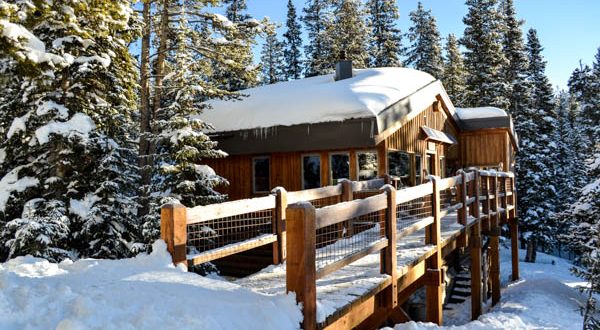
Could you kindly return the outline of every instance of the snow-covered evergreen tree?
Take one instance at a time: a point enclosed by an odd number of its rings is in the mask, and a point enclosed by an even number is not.
[[[0,35],[2,72],[9,74],[0,88],[10,95],[9,101],[0,105],[3,122],[9,125],[0,147],[4,155],[0,167],[0,220],[3,226],[0,250],[4,248],[3,258],[24,254],[33,254],[55,260],[68,256],[121,257],[129,255],[136,238],[137,219],[135,198],[137,178],[135,146],[137,131],[132,119],[136,104],[135,84],[136,78],[134,61],[127,48],[137,34],[135,17],[128,1],[101,2],[81,1],[76,4],[69,1],[7,3],[0,1]]]
[[[217,74],[216,80],[222,80],[222,84],[221,88],[231,91],[237,91],[255,86],[258,82],[260,67],[253,63],[254,59],[252,51],[252,45],[256,42],[254,38],[256,34],[255,27],[259,23],[247,13],[247,7],[246,0],[223,0],[223,4],[226,5],[226,17],[234,27],[228,30],[229,35],[225,40],[234,40],[238,43],[234,61],[245,69],[244,74],[233,74],[228,70],[222,70],[218,62],[214,70]],[[195,0],[197,8],[202,8],[208,5],[206,1],[201,1]],[[189,10],[192,10],[192,5]]]
[[[302,75],[302,67],[301,50],[302,46],[301,27],[297,19],[297,12],[292,0],[288,0],[286,26],[287,30],[283,35],[284,40],[285,78],[288,80],[299,79]]]
[[[305,47],[305,75],[308,77],[325,74],[330,72],[333,64],[328,62],[331,51],[331,35],[327,32],[331,27],[333,21],[330,6],[330,0],[308,0],[304,9],[303,8],[304,16],[302,17],[308,36],[308,43]]]
[[[402,66],[402,62],[400,58],[402,50],[401,39],[402,37],[401,32],[396,23],[400,16],[397,5],[395,0],[368,0],[366,4],[368,15],[367,24],[370,29],[370,33],[369,54],[371,67],[398,67]]]
[[[515,128],[521,140],[519,153],[517,157],[517,167],[519,198],[522,237],[527,243],[527,252],[526,261],[535,263],[537,247],[548,250],[557,242],[553,234],[557,229],[559,217],[555,214],[559,200],[556,184],[556,175],[558,171],[556,157],[558,148],[556,131],[557,123],[557,117],[551,87],[545,73],[545,62],[541,53],[542,48],[534,32],[529,32],[527,46],[528,58],[527,79],[532,89],[530,102],[523,108],[520,116],[515,123]]]
[[[283,52],[284,46],[282,42],[278,40],[276,31],[274,27],[271,27],[268,32],[261,53],[262,79],[263,83],[267,84],[271,84],[285,80],[285,69],[284,54]]]
[[[431,13],[431,10],[425,10],[421,2],[418,2],[417,9],[409,14],[412,23],[408,33],[408,37],[411,44],[408,46],[405,63],[412,66],[416,69],[426,72],[437,78],[442,78],[444,68],[442,55],[441,38],[437,26],[436,20]]]
[[[198,119],[198,115],[207,108],[206,100],[214,98],[226,99],[239,98],[239,94],[230,91],[223,77],[247,77],[252,74],[246,68],[246,58],[243,54],[245,48],[258,32],[262,31],[264,24],[249,19],[236,23],[221,15],[210,12],[212,5],[199,0],[194,3],[186,2],[185,9],[183,4],[163,2],[159,6],[158,11],[166,10],[166,16],[171,18],[165,26],[165,49],[169,49],[165,56],[162,72],[163,78],[161,95],[153,124],[153,140],[156,145],[155,163],[153,169],[153,178],[149,195],[150,212],[144,216],[143,236],[145,242],[150,243],[159,236],[159,209],[163,202],[177,200],[189,207],[222,201],[227,197],[220,194],[214,189],[217,185],[224,184],[225,180],[215,174],[211,168],[202,164],[203,159],[225,156],[208,137],[205,133],[211,129],[211,125]]]
[[[444,75],[442,79],[445,88],[453,104],[458,107],[462,107],[464,102],[465,82],[466,73],[461,52],[460,53],[458,42],[456,38],[453,34],[449,34],[447,39],[446,48],[446,58],[444,64]]]
[[[465,106],[473,107],[482,106],[494,106],[505,109],[509,106],[508,98],[510,87],[503,78],[503,69],[507,64],[507,60],[502,49],[502,16],[497,7],[497,0],[467,0],[468,12],[463,21],[466,26],[463,37],[459,42],[466,48],[465,55],[465,66],[468,72],[466,80]]]
[[[595,152],[589,163],[588,172],[589,181],[579,192],[579,199],[573,206],[571,211],[575,223],[566,238],[572,248],[576,253],[576,262],[581,267],[573,268],[573,272],[591,285],[584,289],[587,293],[588,300],[586,305],[582,306],[584,317],[584,329],[594,329],[600,324],[600,320],[595,316],[598,308],[597,302],[592,294],[600,294],[600,148],[596,147]]]
[[[345,59],[351,61],[355,68],[364,68],[368,66],[369,58],[367,50],[367,45],[368,31],[364,19],[364,12],[360,0],[331,0],[333,4],[333,11],[334,19],[333,24],[329,26],[327,32],[330,36],[329,39],[332,40],[331,48],[326,59],[329,68],[333,69],[335,65],[341,58],[341,54],[345,54]]]
[[[501,0],[500,7],[504,25],[503,42],[503,51],[507,59],[507,64],[503,68],[503,75],[506,82],[510,87],[507,91],[507,95],[509,103],[507,110],[516,119],[520,117],[520,110],[525,106],[529,99],[530,87],[526,79],[528,63],[527,54],[521,28],[523,24],[516,16],[516,11],[514,5],[513,0]]]

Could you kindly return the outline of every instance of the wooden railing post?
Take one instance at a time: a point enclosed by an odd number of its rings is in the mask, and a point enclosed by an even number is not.
[[[475,169],[473,181],[471,181],[471,195],[475,197],[475,200],[470,209],[473,217],[477,219],[475,224],[471,228],[470,246],[471,264],[471,312],[472,320],[478,319],[482,312],[482,294],[481,290],[482,280],[481,274],[482,268],[482,250],[481,228],[480,205],[480,180],[479,171]]]
[[[388,244],[386,248],[381,251],[381,273],[390,275],[392,279],[392,285],[386,289],[384,294],[385,298],[385,307],[392,309],[396,307],[398,303],[398,299],[397,284],[398,286],[396,247],[396,233],[397,229],[396,218],[396,189],[388,184],[380,188],[387,193],[387,203],[385,225],[386,238],[388,239]]]
[[[501,224],[504,224],[508,222],[508,211],[507,207],[508,203],[507,204],[508,199],[507,180],[507,175],[503,174],[500,179],[500,184],[502,188],[503,195],[500,201],[501,207],[504,211],[502,212],[501,219]]]
[[[467,226],[468,208],[467,204],[468,200],[467,181],[467,175],[463,170],[459,170],[458,174],[461,176],[462,182],[458,187],[458,195],[460,199],[463,207],[458,210],[458,218],[457,216],[458,223],[466,227]],[[458,246],[462,248],[466,247],[468,239],[467,231],[465,229],[465,232],[459,236],[458,241]]]
[[[167,246],[167,250],[171,253],[173,263],[177,265],[181,263],[187,265],[187,253],[186,249],[187,237],[187,222],[186,207],[180,204],[167,204],[162,206],[161,211],[161,226],[160,224],[161,237],[165,242]]]
[[[272,191],[276,198],[275,208],[272,226],[273,228],[273,233],[277,236],[277,241],[273,243],[273,264],[281,264],[286,258],[286,243],[285,220],[287,205],[287,191],[282,187],[275,187]]]
[[[341,201],[343,202],[352,201],[353,199],[353,186],[352,181],[348,180],[341,180],[342,190]]]
[[[490,179],[489,175],[486,174],[481,176],[481,181],[483,186],[483,182],[485,182],[486,191],[485,192],[485,200],[482,204],[482,209],[483,213],[487,216],[485,220],[483,221],[482,222],[482,231],[487,232],[489,232],[490,228],[490,217],[491,219],[490,212],[491,204],[490,195],[491,197]]]
[[[492,186],[490,190],[492,190],[494,194],[494,198],[491,206],[493,216],[491,217],[490,228],[490,258],[491,264],[490,271],[492,295],[492,305],[497,304],[500,300],[500,270],[499,247],[499,237],[501,232],[500,221],[500,214],[498,206],[500,197],[499,184],[499,177],[496,172],[492,177]]]
[[[317,328],[316,309],[316,217],[315,209],[309,202],[301,202],[287,206],[286,219],[287,246],[286,275],[286,284],[287,292],[295,292],[297,302],[302,304],[302,308],[304,317],[302,328],[306,330],[313,330]]]
[[[431,244],[436,246],[436,253],[428,259],[428,279],[426,289],[426,321],[442,325],[442,290],[443,276],[441,268],[442,264],[441,233],[440,200],[440,192],[438,182],[439,178],[431,175],[431,180],[433,185],[432,202],[432,213],[435,222],[426,229],[426,240],[427,244]]]
[[[510,178],[511,182],[511,189],[512,195],[510,200],[513,207],[509,213],[510,232],[511,240],[511,246],[512,268],[512,280],[515,281],[519,279],[519,257],[518,242],[519,238],[518,233],[518,219],[516,215],[517,204],[516,199],[516,189],[515,180],[514,176]]]

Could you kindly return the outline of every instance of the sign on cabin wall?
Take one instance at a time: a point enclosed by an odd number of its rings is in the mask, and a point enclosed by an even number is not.
[[[432,151],[436,151],[436,144],[433,142],[428,141],[427,144],[427,150]]]

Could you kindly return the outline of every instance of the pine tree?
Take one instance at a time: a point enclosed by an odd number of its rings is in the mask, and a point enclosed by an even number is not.
[[[330,36],[329,39],[332,40],[332,46],[326,58],[329,64],[329,68],[333,68],[336,63],[341,59],[340,56],[344,55],[346,60],[352,61],[355,68],[364,68],[368,66],[367,40],[368,36],[368,32],[363,17],[364,15],[360,0],[333,0],[333,6],[334,24],[329,26],[327,32]]]
[[[521,139],[521,148],[517,158],[518,187],[520,199],[522,237],[527,243],[527,252],[526,261],[535,262],[538,247],[548,251],[556,242],[556,238],[552,234],[557,232],[558,218],[555,214],[560,200],[557,190],[555,177],[558,170],[555,158],[557,154],[558,144],[556,132],[557,118],[551,87],[545,74],[545,62],[541,53],[542,48],[537,39],[535,32],[529,32],[527,45],[528,57],[527,79],[532,89],[530,102],[524,107],[521,115],[515,123],[515,128]]]
[[[368,26],[371,31],[370,36],[369,55],[371,67],[398,67],[402,66],[402,62],[400,58],[402,48],[401,43],[401,30],[397,28],[396,23],[400,16],[397,5],[395,0],[368,0],[366,6],[368,13]]]
[[[516,16],[516,11],[514,7],[513,0],[502,0],[500,4],[501,12],[503,15],[504,31],[503,36],[503,51],[507,59],[507,64],[503,68],[503,76],[506,82],[510,87],[507,95],[509,104],[507,110],[516,118],[520,117],[520,111],[530,97],[530,87],[526,79],[527,74],[528,60],[521,28],[523,24],[523,21],[518,20]]]
[[[409,27],[408,37],[411,43],[407,51],[407,58],[405,62],[408,65],[412,65],[415,69],[423,71],[439,78],[443,77],[443,63],[441,45],[441,38],[437,26],[436,19],[432,15],[430,10],[425,10],[421,2],[418,3],[417,9],[409,14],[413,26]]]
[[[297,20],[297,16],[296,9],[292,1],[293,0],[288,0],[288,4],[287,6],[288,10],[286,24],[287,31],[283,34],[284,40],[285,75],[286,80],[299,79],[302,75],[302,69],[301,50],[302,46],[301,27]]]
[[[598,48],[592,68],[590,85],[591,94],[589,106],[582,108],[582,117],[584,122],[586,133],[589,139],[597,144],[600,144],[600,48]]]
[[[302,18],[308,35],[308,43],[305,47],[305,75],[309,77],[313,76],[326,74],[331,72],[332,64],[328,62],[328,58],[331,51],[331,36],[327,31],[331,28],[332,20],[332,16],[329,4],[330,0],[308,0],[306,6],[303,10],[304,14]]]
[[[284,47],[282,42],[278,40],[276,31],[274,27],[271,27],[267,33],[267,36],[261,52],[261,60],[263,79],[264,84],[271,84],[285,80],[285,68],[283,48]]]
[[[590,160],[588,170],[589,183],[582,188],[579,192],[579,199],[572,207],[571,212],[575,223],[566,237],[571,247],[576,253],[576,263],[581,267],[574,267],[572,271],[591,285],[583,289],[587,294],[587,301],[585,306],[583,306],[584,322],[584,329],[596,329],[600,324],[600,320],[596,317],[598,309],[597,302],[593,294],[600,294],[600,177],[600,148],[596,146],[594,155]]]
[[[143,241],[149,243],[156,239],[159,233],[159,208],[165,202],[178,201],[189,207],[222,201],[227,197],[217,192],[214,187],[227,183],[224,179],[216,175],[211,168],[202,164],[204,159],[226,156],[205,133],[211,130],[213,126],[198,119],[198,115],[208,107],[206,100],[215,98],[224,99],[240,98],[238,93],[230,91],[228,82],[230,77],[245,79],[253,75],[246,68],[245,48],[264,25],[249,19],[235,23],[223,16],[209,12],[212,6],[200,0],[183,3],[164,1],[158,5],[157,11],[163,13],[169,20],[157,22],[160,27],[154,37],[164,44],[165,54],[162,65],[154,64],[154,71],[162,77],[160,98],[153,100],[153,106],[157,108],[152,125],[152,140],[155,145],[155,161],[152,167],[153,173],[149,194],[149,213],[143,216]]]
[[[246,0],[223,0],[224,4],[227,5],[226,10],[226,17],[232,23],[233,28],[228,30],[229,36],[225,36],[225,40],[236,39],[239,43],[236,56],[233,60],[244,68],[245,72],[241,75],[233,75],[227,70],[221,71],[217,63],[215,70],[217,74],[216,80],[221,80],[222,84],[221,88],[231,91],[237,91],[255,86],[258,82],[259,66],[253,64],[253,60],[252,45],[255,43],[256,27],[259,23],[246,13],[247,9]],[[207,4],[200,2],[197,6],[203,7]]]
[[[136,239],[137,220],[135,199],[137,176],[135,145],[137,131],[132,118],[137,103],[135,89],[136,78],[134,61],[127,48],[137,35],[136,21],[128,2],[122,1],[103,2],[81,1],[75,6],[69,0],[20,6],[0,3],[0,29],[12,32],[0,34],[2,71],[11,75],[0,88],[11,94],[11,102],[0,104],[2,122],[11,124],[0,147],[5,155],[0,167],[1,186],[0,217],[2,228],[2,258],[30,254],[57,261],[65,257],[82,256],[115,258],[129,255]]]
[[[552,87],[545,73],[546,63],[542,54],[543,48],[537,36],[537,31],[534,29],[529,29],[527,37],[527,43],[528,63],[527,72],[532,89],[531,92],[532,104],[531,106],[542,111],[548,111],[550,114],[553,107],[553,94]]]
[[[462,56],[460,52],[457,39],[453,34],[450,34],[447,39],[446,48],[446,58],[443,72],[444,74],[442,81],[447,92],[455,106],[462,107],[464,101],[465,83],[464,83],[466,74]]]
[[[466,48],[465,55],[465,66],[468,73],[466,80],[465,105],[470,107],[487,106],[494,106],[506,109],[509,105],[509,101],[506,95],[509,95],[510,87],[502,77],[503,69],[507,65],[507,60],[502,50],[502,16],[497,9],[497,0],[467,0],[468,12],[463,21],[466,26],[463,37],[459,42]]]

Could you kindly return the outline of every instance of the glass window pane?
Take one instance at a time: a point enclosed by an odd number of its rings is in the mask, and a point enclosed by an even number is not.
[[[415,171],[416,183],[417,185],[421,184],[422,165],[421,160],[422,158],[420,154],[416,154],[415,157],[415,166],[416,164]]]
[[[399,178],[403,186],[409,185],[410,177],[410,166],[411,168],[410,159],[410,155],[406,153],[397,151],[392,151],[388,153],[389,175],[394,176]]]
[[[358,154],[358,180],[368,180],[376,178],[378,175],[378,169],[377,152],[365,152]]]
[[[330,167],[332,182],[333,185],[337,184],[340,179],[349,179],[350,175],[350,171],[349,162],[350,164],[349,154],[332,154],[330,157]]]
[[[302,165],[303,173],[302,172],[303,178],[303,189],[317,188],[321,186],[320,173],[320,156],[316,155],[309,155],[307,156],[303,156],[303,161]]]
[[[267,192],[270,190],[269,183],[270,170],[269,166],[270,166],[269,158],[266,157],[262,158],[256,158],[253,160],[254,164],[253,163],[254,187],[254,192]]]

